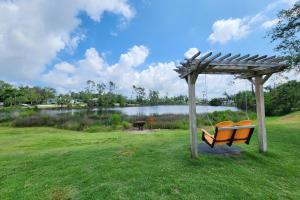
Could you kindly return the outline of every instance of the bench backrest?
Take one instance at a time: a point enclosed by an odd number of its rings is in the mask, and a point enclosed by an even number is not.
[[[232,138],[233,130],[231,129],[220,130],[220,128],[222,129],[224,127],[230,127],[234,125],[234,122],[230,121],[224,121],[222,122],[218,122],[220,123],[216,124],[216,128],[214,137],[215,139],[215,144],[227,144],[230,140]]]
[[[248,140],[249,134],[252,134],[253,130],[251,130],[255,127],[251,128],[250,128],[252,124],[252,121],[250,120],[243,120],[245,121],[241,121],[235,124],[235,126],[245,126],[245,128],[241,129],[237,129],[234,136],[234,140],[233,143],[244,143]],[[249,126],[249,128],[246,128],[246,126]]]
[[[232,134],[232,136],[227,143],[228,144],[230,145],[234,143],[245,143],[249,144],[249,141],[253,133],[255,126],[256,125],[252,125],[252,121],[250,120],[246,120],[233,124],[233,126],[229,126],[216,128],[216,133],[218,136],[220,132],[227,131],[232,131],[231,136]]]

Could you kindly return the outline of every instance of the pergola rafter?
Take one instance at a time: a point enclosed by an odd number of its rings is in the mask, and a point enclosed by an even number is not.
[[[200,52],[194,55],[191,59],[186,59],[185,62],[181,62],[175,71],[178,72],[181,78],[185,78],[187,75],[196,71],[199,74],[227,74],[238,75],[242,78],[246,79],[250,77],[254,77],[258,75],[263,75],[270,74],[282,71],[284,69],[288,66],[285,58],[283,57],[269,56],[265,55],[261,56],[257,55],[251,56],[248,54],[241,57],[241,54],[233,55],[229,53],[221,57],[221,53],[214,54],[213,56],[212,52],[206,54],[199,58]]]
[[[180,78],[184,78],[187,81],[189,90],[189,110],[191,142],[191,149],[192,157],[196,158],[198,154],[197,149],[197,138],[196,115],[195,90],[195,83],[199,74],[224,74],[235,75],[236,78],[247,79],[255,86],[257,113],[259,125],[259,152],[266,152],[267,148],[265,120],[264,96],[263,94],[263,84],[270,78],[272,74],[282,71],[288,67],[287,61],[285,57],[280,57],[264,55],[260,56],[259,54],[250,56],[250,54],[244,55],[239,54],[233,55],[229,53],[223,56],[219,53],[213,54],[212,51],[201,56],[201,52],[199,52],[189,59],[187,59],[174,69],[178,73]]]

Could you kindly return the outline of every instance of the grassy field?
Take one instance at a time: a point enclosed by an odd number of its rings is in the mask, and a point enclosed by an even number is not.
[[[199,159],[195,160],[190,159],[188,144],[188,132],[183,130],[157,131],[153,134],[136,135],[125,132],[110,132],[88,133],[54,129],[55,128],[16,128],[0,127],[0,199],[31,199],[161,199],[300,199],[300,112],[286,116],[267,119],[268,141],[268,153],[259,155],[256,132],[250,145],[240,145],[244,151],[241,156],[228,157],[200,155]]]

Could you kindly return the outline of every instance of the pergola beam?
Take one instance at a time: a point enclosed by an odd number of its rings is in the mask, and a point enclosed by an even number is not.
[[[238,55],[235,55],[225,60],[229,63],[233,60],[238,58],[238,56],[239,58],[241,54],[236,54]]]

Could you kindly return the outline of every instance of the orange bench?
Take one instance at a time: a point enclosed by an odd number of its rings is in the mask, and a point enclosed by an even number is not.
[[[207,143],[210,147],[214,148],[214,145],[222,144],[226,144],[230,146],[235,143],[242,143],[249,144],[252,135],[255,127],[255,125],[253,125],[251,120],[245,120],[237,123],[235,123],[231,121],[224,121],[217,124],[216,123],[215,131],[214,135],[212,135],[207,131],[205,129],[201,129],[202,131],[202,140]]]

